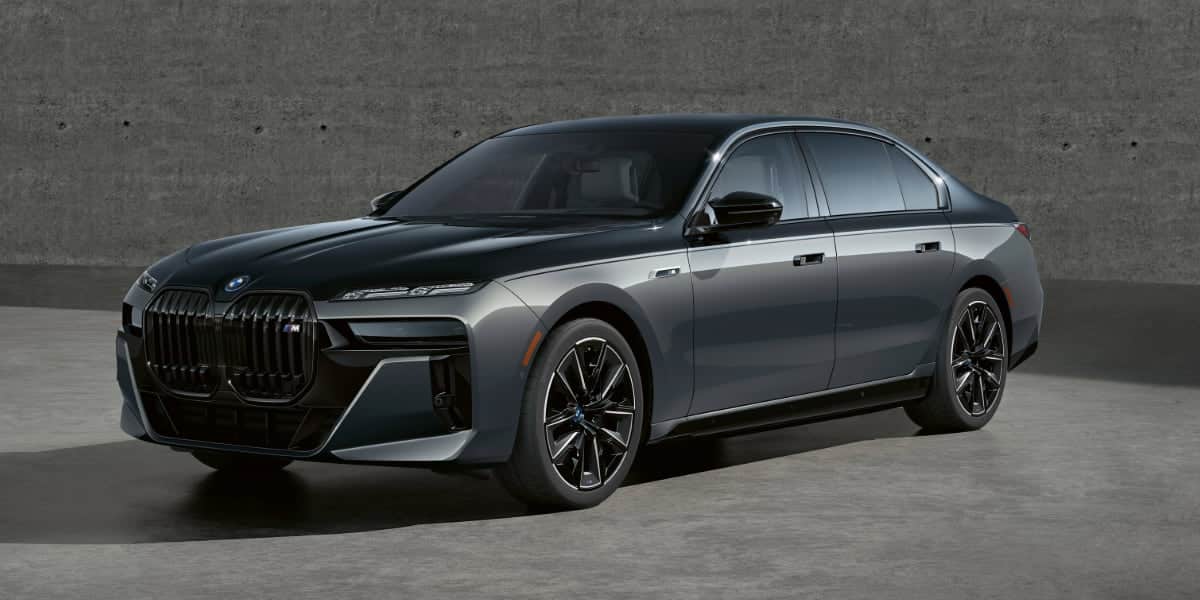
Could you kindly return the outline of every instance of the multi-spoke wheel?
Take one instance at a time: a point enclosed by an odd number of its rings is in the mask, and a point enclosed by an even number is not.
[[[1000,318],[985,301],[976,300],[969,303],[959,319],[953,334],[954,338],[951,352],[952,360],[951,366],[954,376],[956,398],[964,410],[972,416],[979,416],[986,413],[999,396],[1004,375],[1006,354],[1004,346],[1003,323]]]
[[[547,447],[551,461],[564,482],[581,490],[593,489],[602,485],[620,467],[628,452],[637,406],[633,380],[627,365],[607,339],[593,337],[579,340],[558,364],[547,387],[544,413]]]
[[[938,367],[929,394],[919,403],[906,407],[907,414],[919,425],[932,431],[961,431],[981,428],[990,420],[1000,401],[1006,379],[1008,352],[1005,322],[995,300],[985,290],[970,288],[960,293],[951,312],[949,327],[943,340]]]
[[[606,323],[592,319],[582,319],[565,324],[554,330],[539,351],[530,374],[514,451],[509,463],[498,469],[501,481],[516,495],[531,504],[562,508],[577,508],[595,505],[611,494],[625,477],[642,437],[643,416],[641,379],[632,350],[617,330]]]

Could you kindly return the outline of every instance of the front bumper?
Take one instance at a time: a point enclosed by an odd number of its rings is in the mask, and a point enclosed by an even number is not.
[[[147,366],[143,340],[136,327],[118,332],[116,342],[117,378],[123,399],[121,428],[135,438],[179,448],[212,449],[319,461],[402,464],[488,464],[506,461],[513,445],[526,373],[520,363],[529,340],[540,324],[532,311],[503,286],[494,283],[473,294],[457,297],[354,302],[315,302],[313,307],[321,324],[354,319],[455,318],[467,325],[469,353],[456,356],[437,351],[320,348],[313,386],[287,405],[266,405],[219,392],[207,398],[187,397],[163,388]],[[469,361],[470,417],[469,428],[452,427],[435,406],[437,369],[430,366],[454,359]]]

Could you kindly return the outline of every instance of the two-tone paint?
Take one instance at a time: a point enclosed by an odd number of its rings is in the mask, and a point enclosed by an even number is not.
[[[1007,316],[1013,367],[1036,347],[1043,295],[1029,242],[1012,228],[1017,218],[1007,206],[975,193],[907,144],[879,129],[841,121],[719,115],[593,119],[534,126],[503,134],[660,128],[711,132],[719,140],[680,213],[659,219],[566,225],[393,222],[370,217],[241,235],[198,244],[152,265],[160,290],[183,287],[207,290],[218,316],[241,294],[264,290],[300,290],[312,298],[316,317],[326,328],[335,322],[395,318],[451,318],[465,324],[470,348],[473,423],[470,430],[444,433],[431,426],[426,362],[437,357],[380,350],[325,348],[321,359],[356,372],[337,388],[319,387],[320,393],[342,394],[348,408],[321,447],[303,454],[170,438],[151,430],[138,389],[153,384],[136,330],[152,295],[135,284],[126,297],[132,322],[117,338],[118,378],[124,397],[121,427],[133,437],[181,448],[213,448],[317,460],[411,464],[491,464],[505,461],[511,452],[531,355],[548,332],[561,322],[580,316],[599,317],[615,325],[633,346],[647,386],[651,442],[675,436],[734,431],[887,407],[922,397],[934,367],[940,335],[956,291],[973,285],[990,291]],[[913,156],[938,187],[939,210],[831,217],[818,178],[813,179],[815,215],[760,228],[697,236],[690,225],[727,156],[742,142],[770,132],[835,131],[878,138]],[[429,281],[482,281],[482,288],[468,295],[350,302],[330,300],[348,289]],[[246,274],[251,282],[236,292],[225,292],[223,283]]]

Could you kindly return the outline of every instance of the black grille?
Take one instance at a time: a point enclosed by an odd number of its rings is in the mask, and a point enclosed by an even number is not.
[[[178,398],[142,391],[148,416],[155,431],[161,434],[191,440],[284,450],[301,451],[315,450],[328,436],[340,415],[344,412],[343,408],[270,407],[221,404],[208,401]]]
[[[236,390],[247,398],[265,400],[286,400],[298,396],[310,382],[317,339],[316,321],[312,318],[307,298],[298,294],[273,294],[259,293],[242,296],[226,312],[221,328],[221,334],[228,379]]]
[[[180,290],[167,290],[155,298],[145,310],[143,326],[146,336],[147,355],[150,368],[159,381],[166,387],[174,391],[190,394],[209,394],[217,385],[216,371],[216,349],[213,337],[213,321],[209,314],[209,299],[207,294],[198,291]]]

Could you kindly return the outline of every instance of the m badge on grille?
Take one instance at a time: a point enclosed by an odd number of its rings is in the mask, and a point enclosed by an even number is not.
[[[301,330],[301,324],[295,323],[286,323],[282,325],[282,333],[299,333]]]

